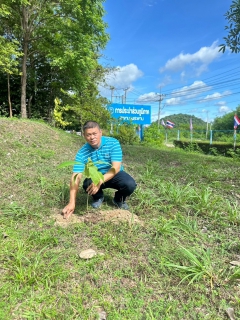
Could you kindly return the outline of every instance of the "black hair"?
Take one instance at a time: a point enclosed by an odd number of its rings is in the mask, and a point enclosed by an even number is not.
[[[83,131],[84,133],[86,129],[97,128],[100,130],[100,127],[98,123],[94,121],[88,121],[84,123],[83,127]]]

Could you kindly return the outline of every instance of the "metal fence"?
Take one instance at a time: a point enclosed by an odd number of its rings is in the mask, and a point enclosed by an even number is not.
[[[192,142],[203,141],[209,141],[209,144],[213,144],[215,142],[224,142],[233,143],[234,146],[236,143],[240,143],[240,132],[236,130],[195,130],[191,131],[189,130],[167,129],[160,129],[160,132],[164,135],[165,139],[165,143],[171,143],[175,140],[187,140]]]

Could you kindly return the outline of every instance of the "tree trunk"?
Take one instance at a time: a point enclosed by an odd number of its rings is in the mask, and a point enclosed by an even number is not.
[[[27,43],[25,40],[23,46],[24,46],[23,50],[24,54],[23,53],[22,68],[21,85],[21,117],[23,118],[27,118],[26,98],[26,92],[27,74],[27,65],[26,67],[27,61]]]
[[[28,118],[31,118],[31,113],[32,115],[31,110],[31,104],[33,96],[31,95],[28,101]]]
[[[26,98],[26,94],[27,74],[27,63],[28,49],[29,35],[28,16],[28,9],[25,7],[23,7],[22,12],[22,20],[23,40],[23,44],[22,42],[23,48],[23,52],[22,67],[21,86],[21,117],[23,118],[27,118],[27,113]]]
[[[12,117],[12,106],[11,102],[10,87],[10,76],[8,72],[7,76],[7,80],[8,92],[8,97],[9,109],[9,113],[11,119]]]

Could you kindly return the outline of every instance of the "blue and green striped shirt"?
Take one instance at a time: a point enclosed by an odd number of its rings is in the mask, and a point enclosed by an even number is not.
[[[119,142],[116,138],[101,136],[101,144],[98,149],[92,148],[90,144],[86,143],[78,152],[74,160],[83,163],[81,164],[77,164],[73,166],[73,173],[82,173],[87,162],[89,157],[93,161],[95,165],[102,174],[104,174],[109,171],[112,165],[112,162],[122,162],[122,150]],[[99,161],[103,161],[108,163],[95,163]],[[123,166],[121,166],[121,170],[123,170]]]

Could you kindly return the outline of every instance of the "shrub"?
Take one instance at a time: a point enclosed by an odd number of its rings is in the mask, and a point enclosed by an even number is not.
[[[113,134],[113,137],[119,140],[121,144],[127,145],[131,145],[136,144],[140,142],[140,138],[137,136],[135,127],[136,127],[135,125],[126,123],[124,123],[120,125],[118,129],[118,132]]]
[[[144,134],[143,144],[146,145],[157,147],[161,147],[163,145],[164,137],[163,133],[161,133],[158,129],[156,125],[152,125],[145,129]]]

